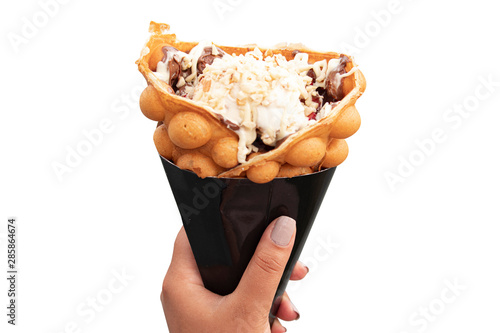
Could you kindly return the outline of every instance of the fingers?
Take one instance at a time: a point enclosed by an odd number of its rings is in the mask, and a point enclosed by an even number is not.
[[[282,299],[280,306],[278,310],[277,317],[283,320],[288,321],[298,320],[300,317],[300,315],[297,309],[291,301],[287,293],[285,292]]]
[[[287,332],[287,329],[283,326],[282,325],[278,319],[275,319],[272,326],[271,331],[271,333],[280,333]]]
[[[251,260],[234,294],[238,298],[246,300],[267,311],[271,307],[272,301],[293,247],[295,238],[296,226],[295,220],[282,216],[277,219],[270,224],[264,233],[254,255]]]
[[[178,320],[190,313],[196,313],[200,322],[210,316],[212,311],[217,311],[217,307],[220,302],[221,296],[215,294],[204,288],[202,280],[184,228],[181,228],[175,241],[171,263],[163,282],[160,298],[168,326],[171,332],[183,332],[187,331],[185,328],[189,323],[184,320]]]
[[[302,262],[298,261],[295,266],[292,272],[290,279],[294,281],[301,280],[308,274],[309,270],[309,268],[305,265]]]

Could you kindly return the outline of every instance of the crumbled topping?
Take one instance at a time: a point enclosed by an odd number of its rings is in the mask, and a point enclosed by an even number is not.
[[[182,72],[177,81],[169,83],[177,88],[177,94],[207,105],[228,124],[233,124],[232,129],[240,136],[238,158],[240,163],[244,162],[248,154],[257,150],[253,144],[257,137],[266,145],[273,147],[279,141],[328,115],[336,105],[335,101],[324,101],[327,79],[337,90],[345,74],[338,74],[339,59],[324,60],[309,64],[309,54],[297,52],[293,60],[287,61],[285,57],[279,54],[265,57],[258,48],[239,56],[226,54],[212,43],[202,42],[193,48],[189,54],[181,52],[166,56],[167,62],[175,56],[180,64]],[[164,62],[159,62],[156,74],[162,81],[169,77],[168,68]],[[206,48],[211,46],[211,63],[203,64],[203,73],[199,73],[198,61],[202,61],[200,57],[210,52]],[[333,82],[328,77],[332,71]]]

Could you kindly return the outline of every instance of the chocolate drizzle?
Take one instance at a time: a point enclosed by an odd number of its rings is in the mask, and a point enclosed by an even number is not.
[[[326,79],[326,98],[325,102],[336,102],[341,100],[345,95],[343,91],[343,78],[337,77],[337,75],[341,75],[346,73],[345,67],[350,61],[345,55],[341,55],[340,62],[336,68],[330,71]]]
[[[317,104],[316,110],[309,114],[308,118],[311,120],[316,120],[318,113],[326,103],[330,103],[335,105],[345,97],[344,91],[343,78],[341,75],[346,74],[346,66],[350,61],[348,57],[342,54],[339,58],[339,63],[334,69],[330,68],[324,81],[325,87],[317,87],[312,95],[312,102]],[[191,68],[182,71],[182,52],[171,46],[164,46],[162,49],[164,56],[162,61],[166,64],[168,75],[168,82],[178,96],[189,98],[188,95],[192,92],[193,86],[192,78],[189,82],[183,82],[182,78],[186,79],[192,72]],[[208,65],[212,65],[216,58],[222,58],[226,53],[218,47],[214,46],[206,46],[202,51],[196,62],[197,75],[200,76]],[[253,146],[257,148],[259,152],[267,152],[275,148],[264,143],[261,138],[261,134],[257,134],[257,139],[253,142]],[[236,131],[240,130],[240,126],[217,113],[216,115],[219,121],[224,124],[231,130]],[[317,77],[315,70],[311,68],[306,75],[311,78],[310,85],[316,85]],[[282,144],[287,138],[285,137],[277,142],[276,146]],[[294,57],[302,51],[296,50],[291,53]],[[303,98],[300,99],[303,104],[306,102]],[[177,88],[180,78],[181,82]]]
[[[240,129],[240,126],[234,123],[227,119],[223,116],[219,114],[216,114],[218,120],[225,124],[228,128],[234,131],[236,131]]]
[[[180,75],[181,71],[181,63],[180,65],[181,60],[178,55],[179,50],[171,46],[164,46],[162,50],[163,50],[164,56],[162,62],[166,63],[169,74],[170,75],[168,83],[172,86],[175,86]]]
[[[314,84],[316,81],[316,77],[317,79],[315,71],[311,68],[307,73],[307,77],[308,76],[312,78],[311,84]]]
[[[274,147],[267,145],[262,141],[261,136],[262,135],[258,134],[256,140],[251,144],[257,148],[259,152],[267,152],[275,148],[276,147]]]
[[[204,70],[207,65],[211,65],[213,62],[215,58],[222,58],[225,53],[223,50],[217,47],[217,55],[213,55],[213,47],[205,47],[201,55],[198,59],[197,68],[199,74],[201,74]]]

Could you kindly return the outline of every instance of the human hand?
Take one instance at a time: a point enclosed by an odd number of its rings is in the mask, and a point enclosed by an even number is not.
[[[221,333],[228,332],[277,333],[287,331],[276,318],[271,328],[269,324],[269,312],[279,283],[294,244],[296,228],[295,221],[288,217],[280,217],[272,222],[265,231],[255,252],[238,286],[234,292],[223,297],[205,289],[184,229],[181,229],[176,239],[171,263],[163,283],[161,299],[168,327],[171,333],[200,332]],[[285,292],[277,317],[286,321],[298,320],[300,315]],[[298,262],[291,275],[291,280],[299,280],[305,277],[308,271],[307,267]]]

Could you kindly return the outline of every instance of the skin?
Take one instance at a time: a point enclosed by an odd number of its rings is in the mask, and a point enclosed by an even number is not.
[[[237,288],[233,293],[226,296],[220,296],[205,289],[183,227],[176,239],[171,263],[163,283],[161,300],[170,333],[198,332],[243,333],[278,333],[286,331],[279,320],[275,320],[271,328],[268,317],[274,295],[291,252],[295,237],[295,231],[289,244],[285,246],[279,246],[272,241],[270,236],[276,222],[274,220],[265,231],[255,253],[246,270]],[[285,321],[299,320],[299,314],[285,292],[277,317]],[[308,268],[299,261],[292,272],[291,280],[302,280],[308,272]]]

